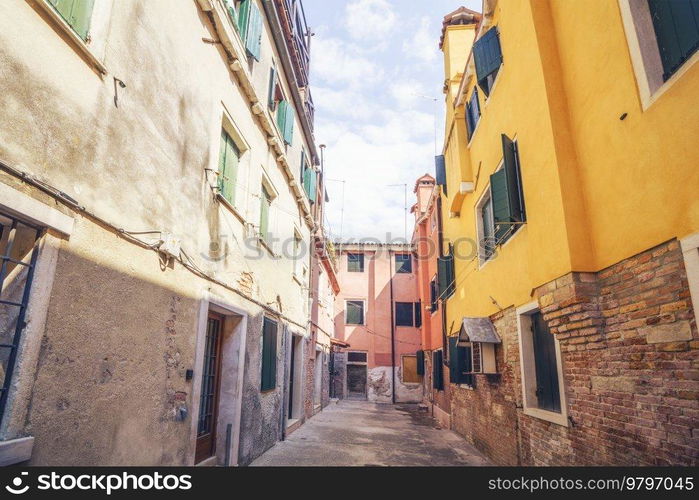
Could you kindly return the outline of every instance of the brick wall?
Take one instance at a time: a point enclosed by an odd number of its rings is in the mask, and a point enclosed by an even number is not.
[[[496,464],[553,465],[696,465],[699,460],[699,338],[681,252],[677,241],[671,241],[614,265],[598,273],[572,273],[536,289],[534,295],[552,332],[560,342],[566,399],[570,424],[565,427],[523,413],[517,318],[514,307],[491,317],[503,343],[496,348],[499,377],[476,375],[476,390],[452,386],[452,427],[490,457]]]
[[[495,463],[501,465],[518,465],[517,407],[521,405],[518,335],[514,308],[510,308],[491,318],[504,343],[496,348],[497,375],[476,374],[475,389],[455,385],[451,386],[452,429],[464,436],[477,448],[488,456]]]

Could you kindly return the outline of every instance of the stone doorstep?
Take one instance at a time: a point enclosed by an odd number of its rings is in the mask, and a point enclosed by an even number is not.
[[[26,437],[5,441],[0,441],[0,466],[7,466],[27,461],[31,458],[34,440],[34,437]]]

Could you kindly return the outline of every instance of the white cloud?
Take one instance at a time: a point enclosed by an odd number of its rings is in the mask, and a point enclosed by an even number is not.
[[[402,79],[391,85],[390,90],[391,95],[396,101],[399,106],[402,107],[412,106],[422,98],[426,92],[422,84],[415,80]]]
[[[318,77],[323,82],[334,87],[345,84],[353,88],[365,87],[380,81],[383,77],[384,73],[382,68],[363,54],[362,49],[354,45],[335,38],[318,38],[315,42],[313,49],[313,75]]]
[[[384,41],[393,31],[397,25],[397,17],[390,3],[386,0],[358,0],[346,6],[346,27],[348,32],[353,39],[361,41]]]
[[[403,51],[406,55],[426,63],[431,63],[435,61],[439,54],[438,46],[434,34],[430,32],[430,18],[424,15],[419,22],[419,26],[415,31],[410,38],[406,39],[403,44]]]

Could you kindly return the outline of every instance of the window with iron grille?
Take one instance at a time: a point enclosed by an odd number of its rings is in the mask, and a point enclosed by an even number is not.
[[[0,212],[0,378],[2,382],[0,398],[0,418],[4,413],[17,357],[17,353],[26,321],[26,314],[38,252],[37,242],[42,233],[42,229]]]

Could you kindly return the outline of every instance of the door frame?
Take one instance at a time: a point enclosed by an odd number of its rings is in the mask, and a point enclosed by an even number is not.
[[[365,390],[363,395],[364,399],[368,399],[368,383],[369,379],[368,374],[368,358],[369,354],[368,351],[347,351],[346,372],[345,379],[345,386],[347,391],[346,396],[349,400],[350,396],[349,383],[349,366],[363,366],[365,369],[366,380],[365,385]],[[349,353],[361,353],[366,355],[366,361],[363,362],[349,361]],[[361,396],[351,396],[354,398],[358,398]]]
[[[211,291],[207,288],[202,289],[199,310],[195,354],[193,362],[194,370],[194,376],[189,387],[191,391],[190,446],[189,465],[196,465],[195,460],[196,444],[202,375],[201,370],[196,368],[203,366],[203,362],[208,314],[210,310],[225,316],[227,325],[231,320],[236,319],[236,325],[228,334],[234,336],[233,340],[237,346],[237,360],[235,352],[231,352],[226,360],[226,352],[220,357],[225,362],[223,371],[228,378],[227,367],[228,362],[235,367],[234,372],[235,380],[234,387],[226,386],[226,390],[232,392],[234,397],[232,402],[227,396],[227,403],[232,413],[232,433],[229,453],[231,466],[239,466],[240,431],[243,393],[246,344],[249,313]],[[217,456],[205,461],[201,464],[224,465],[224,461],[219,456],[225,456],[225,440],[218,439]],[[225,430],[219,429],[219,437],[225,437]],[[229,350],[224,344],[223,350]]]

